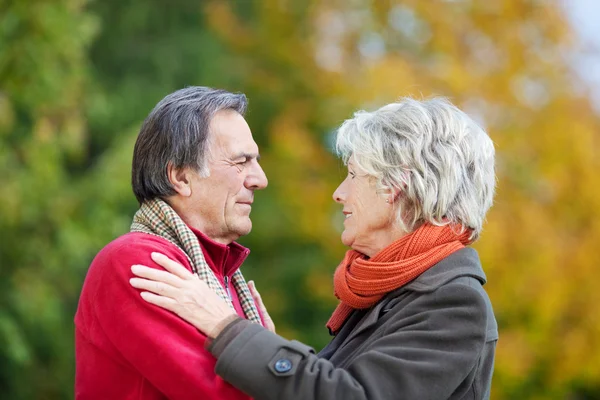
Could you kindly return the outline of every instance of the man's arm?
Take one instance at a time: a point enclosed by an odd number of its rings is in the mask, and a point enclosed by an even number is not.
[[[163,245],[153,238],[150,240],[137,240],[133,244],[112,249],[105,255],[94,300],[94,310],[100,327],[119,353],[142,375],[153,385],[170,399],[243,399],[248,398],[214,374],[214,359],[203,347],[206,337],[191,325],[169,312],[143,301],[138,290],[130,286],[129,279],[133,277],[130,268],[132,264],[142,264],[160,269],[150,258],[150,254],[156,251],[164,253],[191,270],[188,260],[182,252],[174,246],[169,244]]]

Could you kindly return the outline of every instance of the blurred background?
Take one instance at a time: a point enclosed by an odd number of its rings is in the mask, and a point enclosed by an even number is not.
[[[74,376],[73,319],[81,286],[91,260],[106,243],[127,231],[137,204],[129,186],[133,144],[142,121],[157,102],[168,93],[189,85],[207,85],[246,93],[251,103],[247,119],[259,145],[270,186],[256,195],[253,232],[240,241],[253,250],[244,267],[246,277],[255,279],[281,334],[321,348],[330,340],[324,325],[336,303],[332,293],[332,274],[345,250],[339,241],[343,216],[330,197],[345,171],[330,150],[336,127],[358,109],[373,109],[403,96],[445,95],[477,119],[489,132],[497,147],[498,193],[481,240],[476,244],[488,277],[488,289],[501,330],[491,399],[600,399],[600,289],[596,281],[600,266],[600,121],[599,2],[595,0],[434,0],[428,1],[322,0],[204,1],[182,0],[0,0],[0,398],[5,399],[72,399]]]

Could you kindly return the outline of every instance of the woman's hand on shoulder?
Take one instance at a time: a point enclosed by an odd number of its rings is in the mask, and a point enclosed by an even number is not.
[[[151,258],[167,271],[164,271],[141,265],[132,265],[131,270],[136,277],[130,279],[130,284],[134,287],[142,290],[141,297],[147,302],[171,311],[194,326],[200,331],[209,337],[215,338],[224,327],[223,321],[230,319],[237,314],[230,306],[194,274],[178,263],[159,253],[152,253]]]

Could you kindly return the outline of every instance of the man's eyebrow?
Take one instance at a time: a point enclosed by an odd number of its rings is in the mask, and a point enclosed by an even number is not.
[[[261,159],[260,154],[256,153],[249,153],[243,152],[237,154],[232,157],[232,160],[241,159],[241,158],[250,159],[256,158],[258,162]]]

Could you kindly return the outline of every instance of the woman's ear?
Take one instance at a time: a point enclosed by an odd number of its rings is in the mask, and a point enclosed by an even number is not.
[[[383,189],[379,192],[387,204],[393,205],[397,198],[399,193],[399,190],[395,188],[391,187],[386,187],[388,188]]]
[[[386,196],[389,196],[389,202],[386,198],[386,202],[393,204],[397,202],[400,195],[401,195],[401,191],[399,188],[393,187],[391,189],[390,187],[389,194]]]
[[[191,178],[191,172],[188,167],[180,168],[175,168],[171,162],[169,162],[167,168],[167,175],[170,182],[173,188],[176,192],[178,194],[185,197],[188,197],[192,195],[190,176]]]
[[[403,196],[403,192],[405,192],[408,186],[410,178],[410,174],[408,170],[403,170],[401,178],[400,187],[393,185],[390,189],[391,196],[393,196],[389,202],[394,203],[398,201],[401,196]]]
[[[403,184],[403,187],[398,187],[395,185],[385,184],[385,189],[382,190],[382,193],[387,204],[388,204],[392,205],[396,203],[401,195],[403,190],[403,189],[407,186]]]

